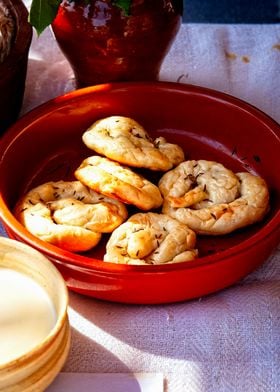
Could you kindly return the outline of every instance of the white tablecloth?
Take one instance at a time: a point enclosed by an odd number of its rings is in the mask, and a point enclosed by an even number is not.
[[[232,287],[204,298],[183,303],[157,306],[133,306],[109,303],[70,293],[69,315],[72,328],[72,348],[62,372],[81,373],[162,373],[164,378],[164,390],[170,392],[280,392],[280,252],[276,250],[260,269]],[[239,97],[258,107],[280,123],[280,25],[221,25],[192,24],[183,26],[162,68],[161,79],[200,85],[217,89]],[[59,50],[51,33],[48,29],[38,38],[34,35],[30,54],[26,90],[22,114],[49,99],[73,88],[72,70]],[[87,392],[91,390],[89,385],[84,389],[80,384],[72,391]],[[75,376],[71,381],[72,388],[75,388]]]

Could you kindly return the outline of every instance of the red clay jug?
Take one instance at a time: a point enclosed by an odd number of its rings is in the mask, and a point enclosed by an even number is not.
[[[182,17],[183,1],[173,0],[133,0],[128,15],[111,0],[77,0],[73,1],[64,0],[59,7],[57,15],[52,24],[52,28],[57,41],[62,51],[65,55],[73,69],[78,87],[116,81],[157,80],[161,65],[172,44],[181,25]]]

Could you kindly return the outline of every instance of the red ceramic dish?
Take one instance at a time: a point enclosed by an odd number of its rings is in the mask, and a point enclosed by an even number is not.
[[[185,300],[206,295],[231,285],[263,263],[279,242],[280,226],[280,187],[279,174],[280,126],[259,110],[242,101],[222,93],[199,87],[172,83],[158,82],[154,83],[125,83],[101,85],[74,91],[40,106],[23,117],[9,129],[0,142],[0,154],[2,158],[0,164],[0,215],[9,236],[29,244],[51,259],[63,275],[70,289],[86,295],[112,301],[143,304],[164,303]],[[263,222],[223,237],[199,237],[197,244],[201,255],[196,261],[158,266],[129,266],[102,262],[105,239],[97,248],[85,254],[73,254],[43,242],[31,235],[13,216],[13,207],[19,196],[32,187],[49,180],[72,179],[73,171],[85,157],[93,154],[82,144],[81,135],[94,120],[110,115],[125,115],[136,119],[154,136],[163,135],[170,141],[180,144],[184,148],[187,159],[210,159],[219,161],[234,171],[251,171],[265,178],[269,186],[271,194],[271,210]]]

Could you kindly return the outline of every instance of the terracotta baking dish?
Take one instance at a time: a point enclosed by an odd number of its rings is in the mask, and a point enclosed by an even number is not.
[[[280,231],[280,187],[279,174],[280,126],[259,110],[240,100],[228,95],[201,87],[164,82],[151,83],[131,83],[109,84],[77,90],[55,99],[31,111],[10,128],[1,141],[0,152],[2,159],[0,163],[1,180],[0,215],[9,236],[29,244],[43,253],[56,265],[63,275],[70,289],[83,294],[107,300],[142,304],[163,303],[186,300],[211,293],[231,285],[262,264],[278,244]],[[172,142],[180,144],[185,150],[186,159],[206,159],[219,161],[234,171],[250,171],[258,174],[267,180],[271,197],[271,209],[266,218],[260,223],[224,236],[214,237],[199,236],[197,244],[201,255],[196,261],[156,266],[138,266],[120,265],[102,262],[106,237],[93,251],[82,254],[74,254],[45,243],[31,235],[13,216],[13,208],[20,195],[32,187],[49,180],[73,179],[73,172],[84,158],[93,154],[82,142],[81,137],[86,128],[96,120],[110,115],[127,115],[137,120],[154,136],[162,135]]]

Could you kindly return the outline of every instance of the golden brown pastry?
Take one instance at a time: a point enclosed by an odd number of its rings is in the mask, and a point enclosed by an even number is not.
[[[216,235],[229,233],[237,229],[254,223],[261,220],[267,212],[269,207],[269,194],[267,186],[264,180],[259,177],[246,172],[235,174],[219,163],[210,161],[199,160],[197,161],[187,161],[182,163],[174,169],[164,174],[159,183],[159,187],[164,198],[164,200],[162,212],[186,224],[197,233],[202,234],[209,234]]]
[[[89,127],[89,129],[84,133],[82,138],[85,144],[91,149],[95,151],[99,154],[125,165],[141,168],[145,168],[157,171],[166,171],[177,165],[184,160],[184,152],[178,145],[169,143],[162,137],[152,140],[151,138],[142,126],[134,120],[130,118],[121,116],[112,116],[97,121]]]
[[[196,241],[196,234],[184,224],[166,215],[148,212],[149,213],[139,213],[132,216],[112,233],[106,247],[106,253],[104,256],[104,261],[122,264],[130,264],[143,265],[175,263],[193,260],[197,257],[198,251],[194,249]]]
[[[32,234],[49,243],[70,251],[85,251],[95,246],[101,238],[101,234],[113,231],[118,226],[127,218],[127,211],[125,206],[118,201],[97,193],[89,189],[78,181],[67,182],[61,181],[44,183],[43,184],[31,190],[19,200],[15,208],[15,216]]]
[[[76,178],[89,187],[94,190],[110,197],[115,198],[125,203],[134,205],[142,210],[148,210],[162,206],[162,196],[157,186],[138,174],[133,172],[129,167],[122,166],[118,163],[99,156],[93,156],[84,160],[76,170],[75,173]]]

